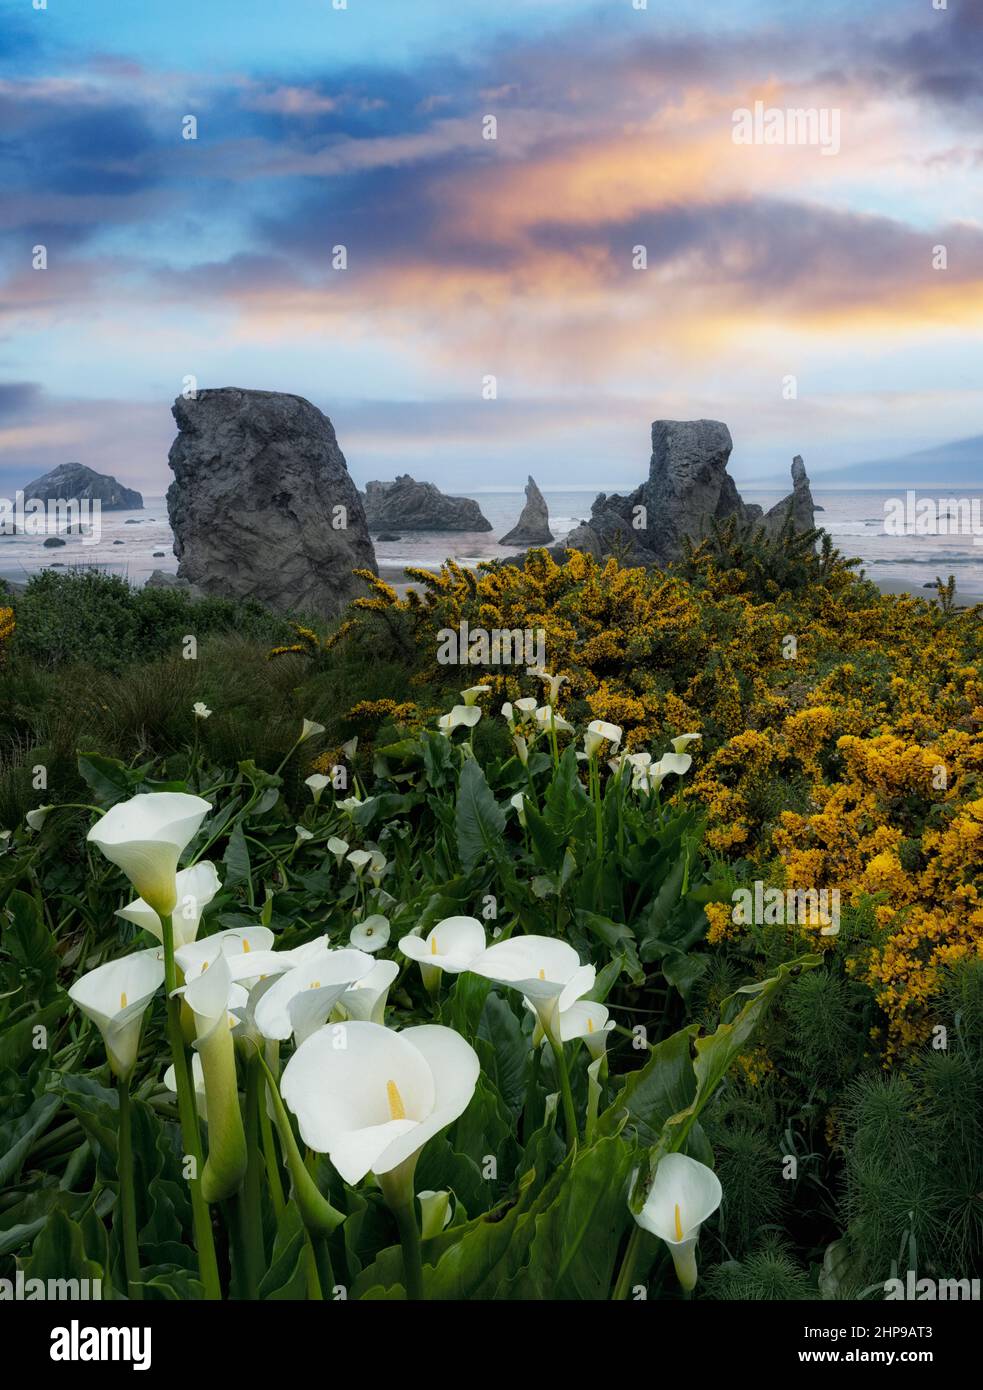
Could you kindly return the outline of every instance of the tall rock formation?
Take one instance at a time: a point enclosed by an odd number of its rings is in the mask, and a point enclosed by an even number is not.
[[[777,535],[781,530],[787,517],[791,514],[794,530],[800,533],[813,529],[815,525],[815,506],[808,478],[802,457],[796,455],[792,463],[791,472],[794,491],[769,510],[764,517],[764,524],[770,535]]]
[[[554,538],[549,528],[548,508],[545,499],[531,475],[529,475],[525,491],[526,501],[516,526],[500,539],[499,545],[530,546],[541,546],[551,544]]]
[[[23,487],[24,498],[100,501],[102,511],[143,509],[143,497],[138,491],[126,487],[111,475],[104,475],[78,462],[71,462],[60,465]]]
[[[352,574],[353,568],[377,569],[361,502],[329,419],[304,398],[277,392],[223,388],[199,391],[195,399],[178,398],[171,409],[179,429],[168,458],[175,477],[166,495],[179,575],[207,595],[255,599],[278,612],[333,617],[364,588]]]
[[[367,525],[372,532],[387,531],[435,531],[484,532],[493,529],[473,499],[444,495],[433,483],[417,481],[407,473],[390,482],[372,481],[367,483],[363,499]]]

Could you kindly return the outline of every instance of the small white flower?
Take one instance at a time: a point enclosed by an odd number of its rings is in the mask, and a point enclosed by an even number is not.
[[[520,825],[525,828],[526,824],[525,795],[521,791],[514,794],[510,799],[510,803],[517,812]]]
[[[354,758],[358,743],[358,736],[355,736],[342,744],[340,750],[344,757],[350,761]]]
[[[529,746],[526,738],[516,732],[513,736],[513,741],[519,761],[524,766],[528,765],[529,750]]]
[[[674,753],[679,754],[683,753],[689,742],[702,739],[702,733],[688,733],[672,739],[671,742]]]
[[[177,873],[175,879],[176,903],[172,918],[173,945],[176,949],[195,942],[202,912],[220,890],[221,884],[214,864],[209,861],[200,861],[194,865]],[[139,897],[115,914],[147,931],[162,941],[163,931],[159,915],[148,903]]]
[[[49,813],[53,809],[53,805],[44,805],[33,810],[27,813],[25,818],[27,824],[32,831],[40,831]]]
[[[722,1198],[721,1184],[715,1173],[707,1166],[685,1155],[673,1152],[665,1155],[659,1163],[653,1183],[641,1211],[634,1218],[641,1227],[663,1240],[669,1248],[679,1281],[684,1290],[691,1291],[695,1286],[697,1279],[696,1247],[701,1225],[719,1206]]]
[[[0,831],[0,850],[3,850],[7,848],[11,839],[12,832],[9,830]]]
[[[311,721],[305,718],[303,721],[301,734],[298,742],[301,743],[312,737],[325,733],[325,727],[317,722]]]
[[[486,944],[484,927],[477,919],[465,916],[454,916],[437,923],[424,938],[412,933],[402,938],[398,944],[401,952],[422,966],[425,973],[428,968],[457,974],[463,971],[484,951]]]
[[[332,836],[327,842],[327,848],[334,856],[339,866],[347,853],[349,849],[349,843],[338,837]]]
[[[368,867],[368,873],[374,884],[378,887],[388,867],[388,861],[385,855],[379,850],[375,850],[371,852],[371,861]]]
[[[193,705],[193,713],[196,719],[204,720],[211,717],[212,712],[203,702],[199,701]]]
[[[313,838],[313,833],[300,825],[295,825],[295,847]]]
[[[547,732],[552,728],[557,732],[574,732],[574,726],[564,718],[557,714],[551,705],[547,704],[538,708],[535,714],[536,720],[541,729]]]
[[[363,799],[354,794],[352,796],[338,802],[338,808],[350,816],[352,816],[358,808],[365,804]]]
[[[464,690],[460,692],[465,705],[470,707],[475,705],[478,697],[482,694],[491,692],[491,687],[487,685],[476,685]]]
[[[438,719],[438,729],[441,734],[448,736],[458,727],[474,728],[481,718],[481,709],[475,705],[455,705],[451,711]]]
[[[109,962],[87,973],[74,983],[68,992],[73,1001],[97,1026],[102,1034],[111,1068],[115,1075],[124,1079],[130,1076],[135,1066],[144,1014],[164,981],[163,951],[155,946]]]
[[[425,1190],[416,1194],[421,1208],[421,1238],[427,1240],[439,1234],[448,1224],[452,1217],[451,1194],[448,1190],[435,1191]]]
[[[552,675],[543,668],[531,668],[529,674],[536,676],[549,686],[548,705],[555,705],[561,684],[565,683],[567,679],[564,675]]]
[[[313,774],[305,780],[305,784],[310,788],[315,806],[318,805],[324,791],[330,784],[331,779],[322,774]]]
[[[360,875],[361,873],[372,860],[372,855],[368,851],[362,850],[356,850],[351,852],[347,856],[347,861],[355,868],[356,875]]]
[[[370,953],[380,950],[388,943],[391,928],[388,919],[379,914],[374,914],[354,926],[350,935],[350,944],[354,949]]]
[[[610,743],[615,750],[619,746],[623,731],[620,727],[601,720],[597,720],[590,723],[584,738],[584,749],[589,758],[595,756],[602,745],[606,741]]]

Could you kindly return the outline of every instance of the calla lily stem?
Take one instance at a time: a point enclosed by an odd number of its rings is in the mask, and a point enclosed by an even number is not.
[[[177,971],[174,955],[173,922],[170,913],[161,917],[164,952],[167,1031],[173,1061],[180,1122],[185,1153],[193,1160],[194,1171],[189,1183],[199,1269],[206,1299],[220,1301],[222,1296],[209,1211],[201,1190],[201,1176],[203,1169],[202,1149],[195,1102],[181,1024],[181,1000],[174,992],[177,987]]]
[[[118,1180],[124,1259],[129,1298],[136,1300],[143,1300],[138,1244],[132,1142],[132,1117],[129,1078],[120,1079],[118,1087],[119,1109],[118,1160]]]
[[[636,1272],[645,1233],[641,1227],[633,1221],[631,1234],[628,1241],[612,1297],[616,1301],[622,1301],[628,1298],[634,1285]]]
[[[573,1150],[578,1142],[578,1128],[570,1081],[562,1044],[555,1041],[550,1033],[548,1037],[555,1061],[560,1085],[562,1103],[564,1114],[564,1123],[568,1150]]]

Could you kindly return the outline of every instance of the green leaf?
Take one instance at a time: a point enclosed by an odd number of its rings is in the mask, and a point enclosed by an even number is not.
[[[645,973],[639,960],[633,933],[627,925],[616,923],[609,918],[597,913],[583,909],[577,909],[576,916],[577,924],[607,945],[611,957],[622,957],[624,969],[634,985],[644,984]]]
[[[81,1228],[61,1208],[55,1208],[43,1229],[36,1239],[32,1251],[32,1255],[25,1268],[25,1279],[52,1280],[58,1288],[68,1280],[84,1280],[102,1279],[104,1275],[103,1267],[86,1256]]]
[[[571,744],[565,750],[545,796],[544,811],[545,820],[552,831],[564,842],[570,838],[579,820],[586,815],[590,808],[589,799],[580,781],[575,747]]]
[[[227,871],[224,878],[224,886],[228,888],[241,884],[250,882],[251,870],[249,854],[242,823],[240,820],[233,828],[223,859]]]
[[[61,1103],[57,1095],[46,1093],[35,1100],[23,1115],[0,1126],[0,1187],[5,1187],[16,1179],[36,1139],[44,1132]]]
[[[97,805],[108,807],[130,795],[134,784],[134,776],[121,760],[109,758],[94,752],[80,754],[78,758],[78,769],[81,776],[91,790]]]
[[[504,813],[498,805],[481,768],[476,759],[468,757],[461,774],[456,813],[456,827],[458,851],[463,865],[468,869],[484,859],[498,860],[502,851],[502,840],[506,822]]]
[[[21,890],[15,890],[9,895],[8,908],[11,919],[4,932],[4,945],[14,959],[26,970],[37,973],[48,986],[52,984],[58,968],[58,957],[54,939],[44,920],[41,909],[34,898]]]
[[[656,1141],[668,1119],[690,1105],[696,1093],[696,1081],[693,1070],[692,1043],[699,1031],[699,1024],[691,1024],[652,1047],[643,1066],[626,1077],[615,1099],[598,1119],[598,1133],[609,1133],[621,1122],[626,1113],[643,1143],[651,1144]]]

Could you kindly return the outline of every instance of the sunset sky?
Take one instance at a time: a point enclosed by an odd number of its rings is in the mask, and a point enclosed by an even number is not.
[[[167,487],[172,401],[189,375],[202,387],[231,385],[297,392],[331,415],[356,482],[406,471],[458,490],[522,484],[531,470],[542,487],[631,487],[645,475],[652,419],[709,416],[730,424],[738,481],[783,473],[798,452],[813,473],[983,433],[983,0],[820,0],[647,0],[515,0],[290,0],[46,0],[0,0],[0,493],[65,460],[78,460],[154,494]],[[842,148],[832,156],[813,146],[735,145],[732,113],[759,100],[771,108],[818,107],[840,112]],[[36,245],[47,246],[48,269],[31,268]],[[497,377],[498,399],[481,398],[485,376]],[[332,268],[334,246],[347,247],[348,269]],[[648,269],[632,268],[634,246],[647,247]],[[932,268],[935,246],[947,247],[948,269]],[[181,138],[187,115],[197,118],[198,139]],[[785,377],[797,378],[798,399],[782,399]],[[496,117],[498,140],[483,139],[485,117]]]

